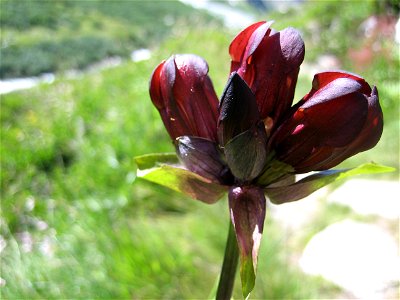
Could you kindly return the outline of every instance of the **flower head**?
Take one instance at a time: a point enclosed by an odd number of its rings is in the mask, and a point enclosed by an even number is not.
[[[272,22],[258,22],[245,29],[236,36],[229,47],[231,58],[231,74],[219,102],[208,74],[208,64],[200,57],[193,55],[176,55],[161,63],[153,72],[150,83],[150,95],[176,148],[176,152],[184,169],[193,173],[190,182],[200,181],[201,192],[207,189],[205,183],[210,183],[210,190],[222,188],[228,192],[230,214],[236,233],[241,261],[241,273],[244,296],[248,295],[254,285],[257,256],[265,215],[265,196],[282,195],[282,189],[271,189],[270,185],[298,173],[329,169],[356,153],[370,149],[379,141],[383,127],[383,118],[376,87],[371,88],[364,79],[356,75],[340,71],[333,71],[316,74],[313,81],[311,91],[296,104],[292,106],[298,73],[304,57],[304,43],[297,30],[288,28],[278,32],[270,28]],[[301,184],[293,199],[297,199],[319,187],[308,188],[308,183],[325,175],[310,178]],[[201,198],[194,193],[198,199],[210,203],[215,200]],[[214,199],[218,193],[205,193]]]

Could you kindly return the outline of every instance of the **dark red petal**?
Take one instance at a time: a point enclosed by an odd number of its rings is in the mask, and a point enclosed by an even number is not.
[[[314,148],[312,151],[310,155],[303,160],[296,164],[296,172],[299,173],[306,173],[311,171],[320,170],[321,166],[322,165],[326,163],[327,161],[331,161],[332,158],[335,157],[335,153],[336,149],[334,147],[326,146],[320,146],[322,147]]]
[[[266,21],[262,21],[253,24],[248,27],[239,33],[232,41],[229,47],[229,53],[233,62],[237,62],[238,63],[241,61],[247,46],[250,38],[255,30],[261,26],[268,23],[264,22]],[[235,71],[234,67],[231,71],[231,72]]]
[[[378,91],[376,87],[374,86],[370,97],[368,97],[368,115],[366,123],[359,137],[355,143],[354,142],[354,147],[359,151],[365,151],[375,146],[379,141],[383,131],[383,115],[381,107],[380,107]]]
[[[169,132],[172,132],[171,137],[173,139],[186,133],[193,131],[193,127],[187,120],[182,112],[182,110],[179,105],[180,99],[176,99],[173,91],[177,74],[176,66],[174,61],[175,57],[173,56],[168,59],[164,65],[160,79],[161,81],[161,91],[164,101],[167,115],[166,122],[163,119],[165,126],[170,128]]]
[[[187,135],[203,137],[215,141],[217,140],[216,128],[218,112],[218,99],[216,95],[211,81],[208,76],[208,67],[206,62],[200,57],[193,55],[178,55],[172,57],[162,64],[157,67],[152,76],[150,87],[150,95],[154,103],[158,109],[165,125],[172,139],[174,139],[179,136]]]
[[[242,59],[242,63],[246,62],[247,64],[247,61],[250,57],[256,50],[265,37],[269,36],[269,35],[271,31],[270,26],[271,26],[273,22],[272,21],[264,23],[260,26],[254,31],[249,39],[244,53]]]
[[[296,29],[290,27],[285,29],[280,32],[280,44],[282,52],[284,58],[288,64],[284,66],[290,70],[294,69],[293,65],[294,66],[300,66],[304,59],[305,46],[300,34]]]
[[[308,94],[303,98],[306,100],[312,96],[317,91],[321,89],[335,80],[341,78],[347,78],[356,81],[360,86],[359,92],[364,93],[362,94],[370,95],[371,89],[368,83],[361,77],[355,74],[343,71],[328,71],[326,72],[318,73],[314,75],[314,78],[312,84],[312,89],[309,94]]]
[[[329,159],[315,169],[318,170],[325,170],[333,167],[337,165],[346,159],[360,152],[368,150],[374,147],[378,142],[382,134],[383,128],[383,116],[381,108],[379,102],[378,92],[376,87],[373,87],[371,97],[368,98],[368,116],[364,126],[357,138],[348,146],[344,149],[336,149]]]
[[[224,145],[237,135],[249,129],[260,121],[260,118],[255,98],[250,89],[240,76],[235,71],[228,81],[222,96],[219,109],[220,113],[218,121],[218,135],[220,144]]]
[[[304,43],[299,33],[294,28],[288,28],[284,30],[271,35],[266,35],[254,50],[247,52],[251,55],[242,59],[242,64],[238,72],[251,88],[256,97],[260,113],[262,119],[269,117],[273,119],[275,125],[282,115],[290,107],[293,100],[294,92],[300,65],[304,58]]]
[[[166,61],[163,61],[153,72],[150,82],[150,96],[154,105],[155,105],[159,112],[165,126],[172,139],[189,130],[179,116],[179,113],[174,104],[175,100],[171,101],[172,95],[172,87],[174,83],[175,73],[175,69],[173,61],[173,57],[172,57]]]
[[[358,82],[348,78],[339,78],[332,81],[332,82],[328,83],[316,91],[311,98],[308,98],[302,106],[302,108],[306,109],[322,103],[327,102],[340,97],[358,92],[361,90],[362,86]]]
[[[354,74],[343,72],[332,72],[317,73],[314,77],[312,89],[300,102],[293,107],[280,126],[273,135],[268,146],[270,150],[274,149],[278,159],[293,166],[297,173],[301,173],[316,170],[323,170],[333,167],[354,154],[372,148],[379,141],[383,127],[383,119],[376,87],[372,90],[367,82],[362,78]]]
[[[354,93],[329,101],[319,101],[314,106],[304,107],[305,103],[295,112],[292,118],[285,121],[273,137],[276,153],[279,159],[295,167],[297,172],[310,171],[318,167],[318,164],[330,157],[333,148],[347,147],[358,137],[366,121],[368,112],[368,103],[366,97],[359,93]],[[312,168],[310,170],[304,167]]]
[[[166,61],[162,61],[154,70],[151,76],[149,89],[151,98],[153,103],[156,107],[158,109],[162,109],[165,107],[161,93],[161,88],[160,75]]]
[[[214,182],[222,184],[229,184],[233,182],[233,178],[227,166],[224,162],[221,154],[216,143],[206,139],[197,137],[183,136],[176,139],[176,151],[179,158],[187,169],[213,181]]]
[[[286,77],[282,79],[279,85],[279,90],[277,91],[278,95],[278,99],[274,108],[274,111],[270,112],[270,116],[267,116],[267,118],[271,118],[273,127],[276,127],[290,108],[292,104],[295,92],[299,70],[298,68],[292,71],[293,72],[288,73]]]
[[[194,55],[178,55],[174,57],[177,70],[177,75],[173,90],[174,96],[177,101],[181,114],[186,124],[188,124],[191,131],[191,135],[208,138],[215,141],[217,140],[216,130],[218,111],[218,99],[208,75],[208,64],[201,58]]]

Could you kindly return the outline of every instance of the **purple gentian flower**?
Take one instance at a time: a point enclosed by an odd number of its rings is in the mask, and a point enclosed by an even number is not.
[[[219,102],[208,74],[208,65],[202,58],[190,54],[173,56],[159,65],[152,74],[150,85],[151,99],[159,111],[165,126],[176,147],[176,152],[184,168],[200,176],[205,184],[199,187],[205,194],[196,198],[209,203],[215,202],[220,195],[219,191],[227,191],[231,218],[236,233],[241,261],[241,275],[249,272],[255,275],[258,251],[264,222],[268,187],[295,174],[332,168],[356,153],[370,149],[379,141],[383,127],[383,118],[376,87],[371,88],[364,79],[356,75],[340,71],[332,71],[316,74],[313,81],[311,91],[296,104],[292,105],[299,70],[304,57],[304,43],[297,30],[290,28],[277,32],[270,28],[271,22],[257,22],[238,34],[231,43],[229,50],[231,57],[231,74]],[[251,286],[246,288],[245,294],[251,291]],[[217,193],[209,190],[220,188]]]

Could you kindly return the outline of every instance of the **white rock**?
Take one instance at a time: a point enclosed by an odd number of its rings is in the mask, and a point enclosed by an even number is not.
[[[375,180],[353,179],[347,181],[328,196],[328,202],[332,202],[337,203],[351,207],[356,213],[364,215],[375,215],[389,219],[398,219],[400,216],[400,203],[399,199],[400,191],[400,183],[396,181],[383,181]]]
[[[269,202],[268,207],[272,218],[277,221],[281,224],[287,229],[291,229],[295,230],[300,228],[304,226],[320,211],[322,203],[321,204],[321,199],[325,198],[328,190],[326,188],[322,188],[305,198],[298,201],[290,202],[278,205],[275,205]]]
[[[54,82],[55,78],[55,75],[51,73],[46,73],[36,77],[20,78],[14,78],[10,79],[0,80],[0,94],[6,94],[11,92],[20,90],[29,89],[42,83],[50,84]]]
[[[132,51],[130,56],[132,61],[137,62],[147,60],[151,58],[151,51],[148,49],[141,48],[143,49],[139,49]]]
[[[328,227],[314,236],[307,245],[300,260],[300,266],[306,273],[314,275],[320,275],[340,286],[357,297],[364,299],[382,299],[389,288],[399,282],[400,274],[400,262],[398,254],[398,247],[394,239],[390,234],[381,228],[375,225],[357,222],[350,220],[344,220]]]

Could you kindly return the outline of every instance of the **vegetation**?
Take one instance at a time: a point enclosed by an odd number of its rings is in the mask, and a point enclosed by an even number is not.
[[[41,48],[45,42],[66,51],[61,45],[82,41],[82,49],[91,43],[109,56],[111,47],[119,50],[154,45],[155,50],[150,60],[136,63],[127,62],[118,67],[72,80],[59,77],[54,84],[1,96],[1,229],[0,246],[4,248],[1,253],[1,297],[5,299],[116,298],[122,299],[165,298],[206,298],[216,282],[222,258],[229,217],[225,198],[214,206],[207,206],[167,190],[139,180],[132,184],[135,179],[134,156],[152,152],[174,151],[157,112],[152,106],[148,94],[148,81],[153,68],[172,53],[195,53],[207,59],[216,91],[220,96],[229,72],[228,46],[235,33],[209,25],[199,26],[197,15],[187,15],[188,8],[174,2],[133,2],[141,9],[129,11],[137,17],[128,16],[127,2],[118,1],[113,10],[105,4],[114,2],[56,1],[57,10],[29,9],[28,15],[15,20],[7,15],[12,7],[16,10],[25,5],[41,5],[46,2],[21,1],[16,5],[2,0],[2,43],[12,36],[8,47],[2,47],[2,70],[5,50],[16,45],[39,62],[39,54],[27,51],[39,46],[42,52],[44,65],[54,55],[56,64],[66,63],[60,69],[77,67],[80,63],[67,61],[84,59],[81,55],[59,56]],[[258,276],[253,298],[280,299],[333,298],[339,289],[319,279],[306,276],[290,263],[292,253],[302,246],[287,243],[288,236],[268,215],[260,254]],[[398,56],[393,54],[388,59],[377,59],[363,71],[367,80],[378,85],[386,122],[384,135],[378,147],[347,162],[346,167],[371,160],[398,167],[398,105],[399,93],[397,71],[399,65]],[[311,43],[307,34],[309,24],[321,19],[321,14],[334,18],[345,17],[337,22],[353,22],[353,16],[360,22],[371,14],[373,7],[358,10],[346,2],[340,14],[330,14],[334,2],[315,2],[296,13],[274,14],[276,28],[288,25],[299,27],[305,35],[308,60],[329,50]],[[317,219],[320,228],[326,225],[325,219],[336,220],[349,215],[349,211],[328,205]],[[352,70],[351,61],[346,60],[344,47],[353,48],[360,40],[360,36],[346,41],[337,52],[346,69]],[[297,100],[312,87],[308,73],[300,77],[296,96]],[[165,9],[170,9],[176,23],[154,27],[155,19],[164,19]],[[348,25],[339,25],[344,31],[337,32],[321,27],[331,33],[330,39],[339,41],[350,31]],[[21,64],[20,70],[27,70],[29,63],[16,56],[15,63]],[[310,236],[309,232],[299,233],[300,241]],[[240,298],[241,291],[238,283],[234,298]],[[156,47],[159,37],[166,37],[166,29],[169,36]],[[6,74],[19,75],[26,71],[11,71]],[[34,44],[36,34],[40,43]]]
[[[197,12],[177,1],[72,1],[68,0],[50,1],[32,1],[2,0],[0,24],[2,29],[0,53],[1,57],[0,68],[0,78],[15,77],[38,75],[42,73],[68,70],[73,68],[81,69],[96,61],[112,56],[128,57],[133,50],[141,48],[152,48],[166,38],[175,34],[179,31],[176,24],[184,27],[189,21],[205,25],[217,25],[217,21],[204,13]]]

